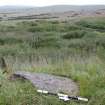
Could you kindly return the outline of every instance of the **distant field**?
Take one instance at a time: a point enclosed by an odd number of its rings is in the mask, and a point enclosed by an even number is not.
[[[87,5],[83,6],[67,5],[55,5],[55,6],[39,7],[29,7],[25,6],[27,7],[22,6],[24,7],[18,6],[20,7],[16,6],[18,7],[12,6],[6,6],[0,7],[0,18],[1,22],[3,20],[33,20],[31,19],[36,20],[41,19],[50,20],[48,19],[53,20],[66,20],[64,19],[68,20],[73,18],[88,17],[105,17],[105,6],[103,5]]]
[[[91,17],[76,17],[71,20],[67,19],[68,20],[53,20],[51,21],[43,19],[37,20],[29,20],[31,21],[24,20],[4,21],[0,21],[0,57],[4,58],[8,68],[9,74],[2,74],[2,67],[0,74],[0,105],[104,105],[105,103],[105,17],[95,17],[97,18]],[[67,77],[73,79],[79,86],[80,91],[78,95],[79,96],[90,98],[88,103],[74,102],[67,103],[60,101],[55,97],[43,96],[37,94],[36,89],[27,81],[20,81],[22,80],[12,81],[8,80],[8,76],[12,73],[17,70],[21,70],[33,72],[46,73]]]

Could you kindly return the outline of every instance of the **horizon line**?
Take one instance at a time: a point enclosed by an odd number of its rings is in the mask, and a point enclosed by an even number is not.
[[[105,4],[57,4],[53,5],[47,5],[39,6],[35,5],[37,6],[33,5],[0,5],[0,7],[1,7],[12,6],[10,7],[15,6],[13,7],[18,6],[23,7],[21,6],[26,7],[43,7],[56,6],[105,6]]]

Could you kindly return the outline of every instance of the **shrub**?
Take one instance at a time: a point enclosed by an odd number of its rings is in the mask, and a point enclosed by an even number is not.
[[[29,27],[28,30],[30,32],[42,32],[44,30],[40,27]]]
[[[102,31],[100,30],[105,30],[105,22],[103,20],[99,21],[88,21],[90,20],[85,21],[81,20],[82,21],[77,22],[77,24],[82,26],[85,27],[99,30]]]
[[[82,38],[85,34],[86,32],[82,30],[78,30],[76,31],[72,31],[68,33],[67,33],[64,35],[63,36],[64,39],[69,39]]]

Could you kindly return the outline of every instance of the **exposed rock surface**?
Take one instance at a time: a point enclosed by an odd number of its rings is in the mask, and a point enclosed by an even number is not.
[[[78,91],[78,87],[77,84],[70,79],[64,77],[56,76],[48,74],[40,73],[34,73],[18,71],[19,72],[15,72],[13,75],[13,78],[21,77],[22,78],[29,80],[36,88],[49,91],[53,93],[63,92],[68,94],[71,95],[77,95]]]

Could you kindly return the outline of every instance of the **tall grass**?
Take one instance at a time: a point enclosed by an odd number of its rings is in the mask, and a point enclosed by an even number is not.
[[[11,68],[13,72],[23,70],[21,71],[26,71],[42,73],[47,73],[67,77],[73,79],[79,86],[79,91],[78,95],[89,98],[89,102],[87,103],[70,102],[66,103],[59,100],[55,97],[49,96],[43,96],[37,93],[36,90],[29,81],[17,80],[13,81],[9,80],[9,74],[3,74],[1,69],[0,76],[0,105],[104,105],[105,103],[104,99],[105,99],[104,90],[105,92],[105,65],[104,67],[105,59],[105,33],[103,29],[105,24],[104,19],[98,19],[93,19],[81,20],[77,22],[70,22],[46,21],[42,20],[38,21],[28,21],[9,23],[4,23],[0,22],[0,57],[4,57],[9,68]]]
[[[56,63],[52,64],[50,62],[50,58],[47,59],[48,61],[41,60],[36,62],[28,62],[24,61],[24,63],[21,62],[16,60],[13,66],[11,67],[15,70],[23,70],[26,71],[42,73],[46,73],[63,76],[65,77],[72,78],[79,86],[80,93],[78,94],[79,96],[88,97],[90,101],[89,100],[89,105],[91,105],[93,101],[97,100],[99,96],[100,95],[105,95],[103,94],[102,94],[102,90],[104,93],[105,86],[104,82],[105,76],[105,72],[104,67],[105,67],[102,61],[96,56],[91,56],[88,58],[84,57],[84,59],[78,56],[76,57],[68,57],[70,58],[63,60],[61,63],[61,60],[55,64]],[[41,101],[45,99],[46,101],[45,101],[42,103],[38,103],[38,105],[45,105],[54,104],[56,105],[63,104],[61,105],[65,104],[61,102],[57,99],[53,97],[47,97],[47,96],[44,98],[41,94],[41,96],[36,93],[36,89],[27,81],[20,80],[16,81],[10,81],[8,80],[6,75],[3,75],[1,74],[1,91],[0,97],[2,97],[1,103],[9,103],[11,105],[18,105],[20,102],[20,105],[23,103],[31,105]],[[82,103],[75,103],[75,104],[71,102],[71,104],[69,103],[65,103],[68,105],[68,104],[73,105],[82,105]],[[12,62],[9,57],[9,63]],[[98,102],[100,103],[100,101],[103,102],[103,101],[99,100]],[[57,59],[53,60],[56,61],[56,60]],[[41,97],[42,99],[42,100],[40,99]],[[102,97],[105,98],[104,96]],[[54,102],[52,101],[55,100]],[[101,93],[99,93],[100,91]],[[84,104],[86,105],[86,103]],[[6,104],[2,104],[4,105]],[[20,69],[19,68],[20,66]]]

